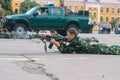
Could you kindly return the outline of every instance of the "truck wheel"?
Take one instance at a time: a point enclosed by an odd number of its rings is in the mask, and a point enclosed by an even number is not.
[[[67,31],[71,28],[74,28],[77,32],[78,34],[80,32],[78,26],[77,26],[73,24],[72,24],[68,26]]]
[[[26,26],[23,24],[16,24],[14,30],[15,34],[14,34],[16,38],[21,39],[25,38],[27,33]]]

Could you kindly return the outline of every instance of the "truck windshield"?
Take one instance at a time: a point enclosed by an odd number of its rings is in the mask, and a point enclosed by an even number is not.
[[[28,15],[34,12],[36,8],[35,6],[34,8],[32,8],[25,13],[28,14]]]

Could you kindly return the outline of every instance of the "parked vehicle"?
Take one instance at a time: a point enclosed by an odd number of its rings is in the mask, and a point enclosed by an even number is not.
[[[67,30],[70,28],[74,28],[78,31],[89,33],[91,33],[91,32],[93,25],[94,24],[90,24],[91,20],[89,14],[89,12],[87,11],[82,11],[77,14],[75,14],[71,11],[64,7],[45,6],[41,7],[42,6],[37,6],[35,7],[34,7],[25,13],[24,14],[10,15],[6,16],[4,22],[4,27],[8,29],[11,33],[12,31],[16,32],[17,36],[19,36],[23,34],[26,34],[27,31],[32,31],[32,30],[36,31],[43,30],[48,30],[53,29],[57,30],[58,33],[62,35],[65,35]]]

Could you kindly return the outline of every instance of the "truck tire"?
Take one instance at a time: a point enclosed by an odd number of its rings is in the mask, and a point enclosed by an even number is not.
[[[78,34],[80,32],[78,26],[74,25],[75,24],[70,24],[67,29],[66,31],[67,31],[72,28],[74,28],[77,32]]]
[[[14,32],[15,38],[20,39],[22,39],[26,37],[27,31],[26,26],[23,24],[19,23],[15,25]]]

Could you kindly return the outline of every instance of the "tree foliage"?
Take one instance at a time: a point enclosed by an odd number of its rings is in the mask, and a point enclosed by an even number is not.
[[[33,0],[34,1],[28,0],[23,0],[25,1],[21,3],[20,8],[20,12],[23,13],[24,13],[29,9],[35,6],[38,6],[39,4]]]
[[[8,15],[8,14],[12,14],[12,10],[11,1],[13,0],[0,0],[0,4],[1,4],[3,9],[5,10],[5,14]]]
[[[115,28],[117,23],[118,23],[119,19],[118,18],[114,18],[114,20],[113,18],[111,22],[110,22],[112,26],[112,28]]]

